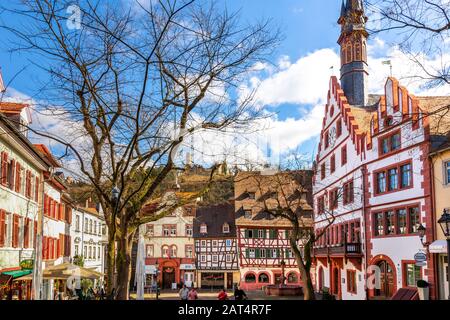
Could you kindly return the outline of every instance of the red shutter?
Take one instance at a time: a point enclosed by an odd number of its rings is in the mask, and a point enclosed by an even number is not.
[[[19,216],[15,214],[13,216],[13,224],[12,243],[12,247],[15,248],[19,247]]]
[[[10,164],[11,168],[11,176],[7,178],[8,180],[7,184],[9,184],[8,187],[12,190],[14,190],[15,184],[15,177],[16,163],[14,159],[12,159]],[[9,175],[9,172],[8,173]]]
[[[48,256],[48,246],[47,237],[44,236],[42,239],[43,245],[42,243],[43,248],[42,252],[43,256],[43,259],[46,260],[48,259],[47,254]]]
[[[8,155],[6,152],[2,152],[1,155],[1,184],[5,186],[7,185],[8,166]]]
[[[35,180],[35,199],[34,199],[37,203],[39,199],[39,187],[40,181],[38,177],[36,177]]]
[[[0,210],[0,247],[3,247],[5,243],[6,227],[5,229],[6,217],[6,213],[4,210]]]
[[[57,257],[59,257],[63,256],[64,236],[63,234],[60,234],[59,237],[57,244],[58,244],[57,253]]]
[[[63,221],[65,220],[64,213],[64,209],[65,207],[63,203],[60,203],[59,206],[59,220]]]
[[[30,225],[30,219],[28,218],[26,218],[24,222],[24,242],[23,246],[24,248],[28,248],[30,247],[29,244]]]
[[[31,175],[31,171],[27,170],[26,173],[26,196],[27,198],[31,198],[31,179],[32,179]]]
[[[22,192],[21,191],[21,167],[20,163],[16,163],[16,168],[15,185],[15,191],[18,193]]]

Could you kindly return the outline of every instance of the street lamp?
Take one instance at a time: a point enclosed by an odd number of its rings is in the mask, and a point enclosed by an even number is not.
[[[447,275],[449,290],[449,295],[448,299],[450,300],[450,215],[447,210],[444,210],[442,217],[438,220],[438,222],[447,240],[447,258],[448,262],[447,267]]]
[[[426,243],[423,242],[423,240],[426,234],[426,228],[421,224],[418,228],[418,232],[420,240],[423,246],[426,246]]]
[[[116,186],[112,189],[111,193],[112,191],[112,199],[114,202],[118,202],[117,201],[119,197],[120,191],[121,190],[116,187]]]

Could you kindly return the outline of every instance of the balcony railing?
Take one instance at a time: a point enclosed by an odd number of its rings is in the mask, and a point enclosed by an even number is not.
[[[361,243],[346,243],[341,245],[331,246],[330,245],[323,247],[318,247],[314,248],[313,253],[314,256],[333,256],[344,255],[342,256],[351,255],[358,255],[362,254]]]

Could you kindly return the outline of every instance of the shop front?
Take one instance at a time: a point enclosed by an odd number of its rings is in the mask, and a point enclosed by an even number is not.
[[[429,246],[430,253],[435,254],[437,263],[438,263],[439,286],[438,291],[439,289],[439,300],[446,300],[450,297],[448,278],[448,267],[447,244],[447,240],[438,240],[433,243]]]

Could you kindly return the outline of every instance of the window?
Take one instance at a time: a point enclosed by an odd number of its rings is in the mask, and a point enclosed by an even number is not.
[[[347,164],[347,146],[343,146],[345,147],[342,147],[341,152],[341,165],[343,166]]]
[[[19,246],[19,238],[20,222],[20,218],[18,215],[14,214],[13,217],[13,221],[12,240],[12,247],[14,248],[18,248]]]
[[[100,259],[101,252],[101,248],[99,245],[98,250],[98,259]]]
[[[85,218],[84,223],[84,230],[87,234],[88,232],[88,220],[89,219]]]
[[[350,293],[356,294],[357,293],[356,276],[356,271],[354,270],[347,270],[347,291]]]
[[[380,138],[379,147],[380,151],[380,155],[385,155],[400,149],[401,147],[401,137],[400,132],[396,132],[396,133]]]
[[[92,257],[92,248],[93,247],[89,246],[89,253],[88,258],[91,259]]]
[[[245,277],[245,282],[248,283],[256,283],[256,278],[255,274],[251,273],[249,275],[248,273]]]
[[[410,229],[410,233],[418,233],[418,229],[421,223],[420,222],[420,212],[418,207],[412,207],[414,208],[409,208],[409,213]]]
[[[75,256],[78,256],[79,252],[79,245],[75,245],[74,247],[75,251]]]
[[[344,205],[346,205],[354,202],[354,186],[353,179],[352,181],[345,183],[343,189],[343,201]]]
[[[421,278],[421,267],[416,266],[415,263],[411,262],[412,263],[404,263],[403,267],[404,277],[404,285],[408,287],[416,287],[417,285],[417,281],[422,279]]]
[[[152,237],[150,236],[154,236],[154,225],[149,224],[147,225],[146,226],[146,235]]]
[[[76,231],[79,232],[80,230],[80,216],[78,215],[76,215],[75,224]]]
[[[218,255],[212,255],[212,262],[217,263],[218,261]]]
[[[218,247],[218,241],[216,240],[212,240],[212,247]]]
[[[407,188],[411,186],[412,186],[412,166],[411,164],[407,164],[400,167],[401,173],[401,188]]]
[[[397,190],[399,186],[398,181],[398,172],[397,168],[393,168],[395,169],[389,169],[388,172],[388,181],[389,179],[388,191],[392,191]]]
[[[256,253],[255,249],[247,249],[247,258],[256,258]]]
[[[330,117],[333,117],[334,113],[334,106],[331,106],[330,111]]]
[[[386,212],[386,233],[387,235],[394,234],[396,233],[395,226],[395,218],[394,213],[393,211],[390,211]]]
[[[258,237],[259,239],[263,239],[266,238],[266,231],[265,229],[262,229],[258,230]]]
[[[146,256],[147,258],[151,258],[154,257],[154,246],[152,245],[147,245],[146,248]]]
[[[383,236],[384,234],[384,213],[381,212],[374,215],[375,219],[375,235],[378,236]]]
[[[245,210],[244,213],[245,219],[252,219],[252,211],[250,210]]]
[[[206,246],[206,240],[201,240],[201,246],[204,247]]]
[[[193,258],[193,246],[191,245],[186,245],[185,250],[186,259],[187,258]]]
[[[187,224],[185,228],[186,236],[188,237],[192,237],[193,235],[193,225],[189,224]]]
[[[385,172],[381,172],[376,174],[377,180],[377,193],[382,194],[380,193],[385,193],[387,189],[386,188],[386,174]]]
[[[231,261],[232,263],[232,255],[230,254],[226,254],[226,262],[230,263]]]
[[[408,230],[407,229],[407,214],[406,209],[399,209],[401,210],[397,210],[397,214],[398,230],[397,230],[399,234],[407,234]]]
[[[336,137],[339,138],[342,134],[342,120],[340,119],[338,119],[336,125]]]
[[[336,188],[332,190],[331,190],[329,194],[329,209],[332,210],[337,209],[338,207],[338,189]]]
[[[83,255],[85,259],[88,257],[87,254],[87,246],[84,246],[84,248]]]
[[[288,274],[287,278],[287,282],[290,283],[298,283],[298,277],[296,273],[292,272]]]
[[[96,259],[96,255],[97,257],[96,252],[96,248],[94,245],[93,250],[93,254],[92,258],[95,259]]]
[[[324,135],[325,150],[326,149],[329,147],[329,132],[327,131]]]
[[[324,162],[321,166],[321,180],[325,179],[326,173],[326,169],[325,164]]]
[[[170,251],[168,246],[164,246],[161,248],[162,256],[165,257],[169,257],[170,253]]]
[[[177,257],[177,247],[176,245],[172,245],[170,248],[170,253],[169,251],[170,257]]]
[[[203,234],[207,234],[207,226],[204,222],[202,225],[201,223],[200,229],[200,233]]]
[[[448,161],[444,163],[445,176],[444,181],[445,184],[448,185],[450,184],[450,161]]]
[[[97,234],[97,223],[98,222],[94,221],[93,232],[95,234]]]
[[[202,254],[200,257],[201,261],[202,262],[206,262],[206,255]]]
[[[175,225],[163,225],[163,236],[169,237],[173,237],[177,236],[177,226]]]
[[[375,173],[375,179],[376,185],[375,190],[377,195],[383,194],[383,193],[399,191],[405,189],[411,188],[413,184],[412,177],[412,167],[411,163],[406,163],[408,164],[399,165],[381,170]]]
[[[324,214],[325,212],[325,195],[323,195],[317,198],[317,210],[318,214]]]
[[[374,227],[374,232],[375,236],[395,235],[414,234],[418,234],[418,228],[420,225],[420,214],[419,207],[415,206],[411,206],[411,207],[391,209],[382,212],[378,212],[373,215]]]
[[[253,200],[255,200],[256,196],[256,193],[254,192],[247,192],[248,198],[248,199]]]
[[[332,155],[331,158],[330,163],[330,167],[331,173],[334,173],[336,169],[335,160],[335,155]]]
[[[228,223],[224,223],[222,227],[222,232],[225,233],[230,233],[230,225]]]
[[[226,241],[226,247],[231,247],[232,245],[232,240],[228,239]]]

